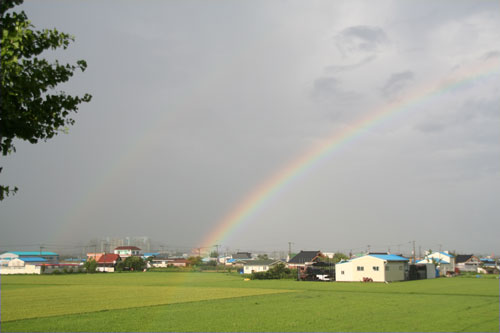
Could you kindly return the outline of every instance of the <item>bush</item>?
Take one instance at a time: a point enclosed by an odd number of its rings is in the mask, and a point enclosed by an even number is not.
[[[56,270],[53,271],[52,274],[58,275],[62,273],[60,271],[56,269]]]
[[[251,274],[250,279],[254,280],[273,279],[292,279],[296,278],[296,274],[297,274],[296,270],[292,270],[286,267],[284,263],[279,263],[267,271],[265,272],[255,272]]]

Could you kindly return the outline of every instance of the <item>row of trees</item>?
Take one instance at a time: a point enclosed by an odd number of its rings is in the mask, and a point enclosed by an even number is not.
[[[116,271],[141,271],[145,269],[147,265],[146,261],[140,257],[131,256],[126,258],[122,261],[118,262],[116,266]],[[85,261],[84,266],[86,273],[95,273],[98,267],[97,262],[93,259]]]

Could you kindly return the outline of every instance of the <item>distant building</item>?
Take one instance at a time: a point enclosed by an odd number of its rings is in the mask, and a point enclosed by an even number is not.
[[[121,258],[124,258],[132,256],[140,256],[140,253],[141,249],[135,246],[120,246],[114,249],[114,254],[118,254]]]
[[[98,261],[102,256],[106,254],[105,252],[97,252],[93,253],[87,253],[87,260],[92,260]]]
[[[287,262],[287,266],[292,269],[298,268],[303,269],[308,265],[312,265],[312,263],[316,262],[321,258],[325,257],[322,252],[318,250],[319,251],[301,251],[293,257]]]
[[[97,260],[97,270],[103,272],[114,272],[116,268],[116,265],[121,261],[121,257],[117,254],[106,254],[102,256]]]
[[[459,271],[470,272],[477,272],[479,266],[480,266],[481,262],[479,258],[471,254],[470,255],[466,255],[460,254],[455,257],[455,264]]]
[[[408,267],[408,263],[409,259],[397,255],[389,254],[369,254],[364,256],[355,258],[348,261],[340,262],[335,265],[335,277],[336,281],[343,281],[347,282],[364,281],[382,282],[401,281],[405,280]]]
[[[431,253],[426,255],[423,260],[417,261],[417,264],[430,263],[434,263],[439,270],[440,275],[445,275],[449,272],[454,274],[455,264],[455,257],[447,251],[443,251],[441,252],[437,252]]]
[[[252,260],[252,258],[251,253],[247,252],[237,252],[237,253],[232,255],[232,259],[239,260]]]
[[[266,259],[268,260],[255,260],[249,261],[244,264],[244,274],[250,274],[256,272],[263,272],[267,271],[273,266],[283,262],[280,260]]]
[[[6,252],[0,255],[0,266],[7,266],[10,261],[14,259],[33,258],[41,258],[45,259],[47,263],[54,263],[52,264],[58,263],[59,259],[59,255],[57,253],[44,251],[13,251],[9,252]]]

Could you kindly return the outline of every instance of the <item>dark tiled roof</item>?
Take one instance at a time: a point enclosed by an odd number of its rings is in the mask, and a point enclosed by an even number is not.
[[[288,263],[297,264],[302,264],[306,262],[311,262],[317,257],[322,255],[321,251],[302,251],[288,261]]]
[[[232,258],[235,259],[251,259],[251,253],[247,252],[237,252],[237,253],[232,255]]]
[[[114,249],[116,250],[141,250],[141,249],[135,246],[120,246],[116,248]]]
[[[455,263],[462,263],[466,262],[473,257],[472,253],[471,255],[457,255],[455,259]]]

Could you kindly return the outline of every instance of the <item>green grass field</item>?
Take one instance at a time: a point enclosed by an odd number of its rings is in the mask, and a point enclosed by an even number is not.
[[[446,278],[385,284],[373,283],[302,282],[288,280],[246,281],[236,274],[212,273],[142,273],[21,276],[1,276],[1,331],[8,331],[252,331],[322,331],[377,332],[499,332],[499,280],[490,278]]]

